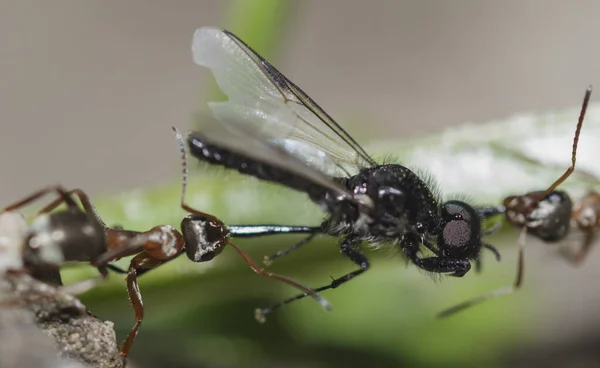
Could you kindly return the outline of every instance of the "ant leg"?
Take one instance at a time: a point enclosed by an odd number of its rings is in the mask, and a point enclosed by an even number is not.
[[[45,195],[51,192],[57,192],[59,196],[61,196],[60,200],[64,202],[64,198],[68,197],[67,193],[62,186],[51,186],[37,191],[23,199],[8,206],[2,211],[4,212],[13,211],[17,209],[21,208],[35,201]]]
[[[586,231],[583,242],[579,250],[573,253],[566,254],[562,253],[569,261],[576,265],[580,265],[584,261],[593,245],[596,236],[596,232],[592,229]]]
[[[86,213],[94,218],[102,227],[106,229],[108,228],[102,219],[91,199],[87,193],[80,189],[73,189],[52,202],[38,212],[38,216],[40,214],[47,213],[53,210],[61,204],[61,203],[66,202],[69,207],[76,206],[76,205],[72,200],[70,196],[72,195],[76,195],[81,203]]]
[[[140,329],[144,316],[144,308],[141,293],[138,285],[137,278],[141,271],[156,268],[165,262],[158,260],[151,257],[147,254],[143,252],[136,256],[132,259],[126,276],[128,295],[134,311],[136,322],[130,331],[120,350],[120,354],[123,358],[127,357],[132,347]]]
[[[112,264],[108,264],[107,266],[106,264],[107,269],[108,269],[114,272],[121,274],[126,274],[129,272],[117,266]]]
[[[501,295],[511,294],[519,289],[522,284],[524,276],[524,256],[525,238],[527,231],[527,227],[523,227],[518,242],[517,276],[513,285],[500,288],[464,302],[449,308],[441,312],[437,316],[440,318],[446,317],[483,302]]]
[[[94,266],[99,268],[104,267],[106,268],[109,263],[124,257],[141,252],[146,248],[147,244],[149,244],[154,233],[142,233],[130,239],[123,245],[114,249],[106,251],[90,262]],[[114,270],[114,266],[109,268]]]
[[[251,268],[255,272],[260,275],[268,278],[272,278],[290,285],[304,292],[304,296],[310,295],[312,297],[328,311],[331,311],[331,306],[325,299],[318,295],[315,291],[308,288],[287,277],[280,275],[264,271],[258,264],[236,245],[232,242],[228,240],[227,244],[235,249]],[[257,313],[256,317],[259,322],[264,323],[265,319],[265,316],[260,317]]]
[[[342,240],[341,248],[342,252],[351,260],[356,264],[360,266],[360,269],[349,273],[339,278],[332,280],[331,284],[313,289],[315,293],[336,288],[368,270],[370,266],[368,260],[357,248],[361,241],[359,238],[350,236]],[[296,300],[302,299],[308,295],[306,294],[300,294],[282,301],[274,305],[264,309],[256,309],[255,314],[256,318],[260,321],[264,320],[267,315],[279,308]]]

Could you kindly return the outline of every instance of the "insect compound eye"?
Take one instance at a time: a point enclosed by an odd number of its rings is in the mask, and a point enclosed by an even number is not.
[[[191,215],[186,217],[182,220],[181,227],[185,242],[185,249],[187,257],[194,262],[203,262],[211,260],[221,252],[226,244],[229,233],[223,224],[214,220],[215,219],[195,215]]]
[[[442,229],[438,239],[438,247],[447,255],[455,257],[469,257],[477,254],[480,246],[479,238],[480,234],[481,221],[475,210],[466,203],[459,201],[449,201],[442,205],[441,213]]]

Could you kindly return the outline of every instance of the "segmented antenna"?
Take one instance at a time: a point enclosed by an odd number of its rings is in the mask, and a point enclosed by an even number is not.
[[[185,144],[182,136],[176,127],[172,127],[180,150],[182,163],[182,185],[181,198],[181,202],[183,205],[187,188],[188,168],[188,162],[187,153],[185,148]]]
[[[585,94],[583,103],[581,108],[575,135],[573,140],[571,160],[571,166],[566,170],[564,174],[560,177],[549,187],[539,196],[539,200],[535,204],[536,204],[544,198],[554,190],[571,175],[575,168],[576,162],[576,156],[580,134],[589,101],[592,91],[592,84],[587,89]]]

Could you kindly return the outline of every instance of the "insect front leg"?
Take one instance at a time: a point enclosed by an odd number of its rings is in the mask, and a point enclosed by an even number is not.
[[[468,259],[460,258],[454,258],[444,257],[435,250],[436,256],[432,257],[422,258],[419,255],[421,243],[418,234],[406,234],[401,242],[400,246],[405,255],[418,267],[427,271],[438,273],[450,273],[451,276],[460,277],[464,276],[470,269],[471,265]],[[425,241],[425,245],[430,249],[432,249],[427,244]]]
[[[287,234],[308,234],[308,236],[289,247],[281,250],[271,255],[264,257],[263,263],[268,266],[277,258],[284,256],[298,249],[309,242],[321,231],[321,227],[299,226],[271,225],[235,225],[227,227],[233,237],[237,237],[250,238],[268,235]]]

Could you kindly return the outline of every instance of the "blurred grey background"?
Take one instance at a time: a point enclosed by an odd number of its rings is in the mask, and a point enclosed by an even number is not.
[[[6,203],[41,186],[59,182],[68,187],[83,187],[93,194],[117,192],[122,189],[176,180],[179,162],[169,126],[188,128],[193,112],[201,106],[203,82],[210,74],[193,64],[190,51],[191,34],[198,26],[221,25],[227,1],[153,1],[0,0],[0,116],[2,124],[0,165],[3,179],[0,183],[0,203]],[[406,138],[466,122],[483,122],[521,112],[578,106],[585,87],[600,78],[600,50],[596,44],[600,29],[600,1],[512,1],[492,2],[470,1],[312,1],[298,2],[293,19],[283,27],[286,43],[269,59],[340,121],[372,120],[377,126],[373,134]]]
[[[176,181],[179,177],[179,156],[169,127],[174,125],[184,130],[191,124],[193,112],[201,108],[208,72],[192,63],[190,45],[193,31],[200,26],[221,26],[229,1],[158,1],[0,0],[0,115],[2,127],[0,164],[3,179],[0,183],[0,203],[7,203],[40,187],[55,183],[86,189],[92,196],[117,192],[124,189]],[[297,2],[292,19],[282,26],[285,42],[269,60],[351,131],[361,121],[369,121],[373,136],[358,138],[361,142],[381,136],[403,139],[467,122],[483,122],[525,111],[544,111],[578,106],[587,84],[599,85],[600,73],[600,2],[543,0],[489,2],[457,0],[451,2],[426,0],[404,1],[316,0]],[[548,282],[539,290],[547,296],[541,304],[539,331],[546,348],[513,360],[517,366],[528,366],[540,361],[561,366],[559,355],[568,357],[570,363],[596,367],[597,353],[588,358],[581,351],[597,351],[598,334],[587,319],[598,306],[586,300],[596,300],[598,268],[588,266],[585,273],[565,278],[562,272],[571,267],[558,260],[538,274],[538,278]],[[555,282],[561,282],[564,293],[554,293]],[[567,345],[570,334],[579,337]]]

